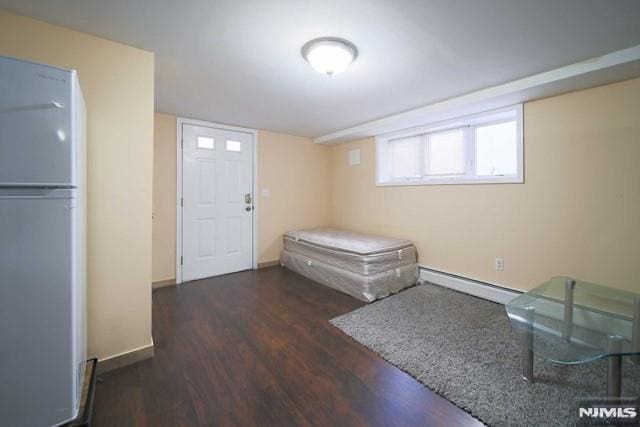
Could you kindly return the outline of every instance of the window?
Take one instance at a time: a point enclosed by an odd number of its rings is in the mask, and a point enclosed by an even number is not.
[[[515,120],[502,123],[476,127],[475,134],[476,171],[478,176],[494,176],[515,175],[517,172],[517,146],[516,142],[517,128],[517,124]]]
[[[427,135],[426,144],[426,160],[425,171],[427,175],[457,175],[464,174],[465,170],[464,135],[461,130],[454,130],[445,132],[435,133]]]
[[[241,142],[239,141],[231,140],[227,140],[226,143],[226,151],[230,151],[239,152],[241,151]]]
[[[420,148],[419,139],[414,137],[415,138],[408,138],[391,141],[391,152],[392,174],[392,178],[404,178],[419,177],[421,173],[420,160]]]
[[[197,149],[203,149],[214,150],[214,138],[202,136],[198,136],[197,139]]]
[[[377,185],[415,185],[446,184],[495,183],[523,183],[522,105],[461,118],[402,132],[377,137]]]

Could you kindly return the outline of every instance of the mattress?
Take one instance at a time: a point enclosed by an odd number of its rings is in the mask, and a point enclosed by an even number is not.
[[[418,266],[415,262],[382,272],[368,275],[363,275],[331,265],[310,257],[284,249],[281,254],[281,264],[286,267],[310,279],[329,287],[345,293],[365,302],[370,302],[397,292],[416,283],[418,278]]]
[[[289,238],[295,241],[301,241],[314,246],[349,253],[360,255],[372,255],[381,253],[397,251],[414,245],[410,240],[379,236],[332,228],[317,228],[312,229],[291,231],[285,233],[285,238]]]
[[[416,248],[412,245],[382,252],[377,252],[367,255],[363,255],[352,251],[336,249],[318,245],[302,239],[296,240],[289,235],[285,235],[284,240],[284,249],[290,252],[311,258],[329,265],[363,275],[377,274],[392,269],[394,269],[417,262]]]

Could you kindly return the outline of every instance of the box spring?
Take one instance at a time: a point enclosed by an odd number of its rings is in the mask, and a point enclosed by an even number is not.
[[[294,252],[284,249],[281,255],[281,264],[294,271],[319,283],[350,295],[362,301],[369,302],[385,297],[415,284],[418,278],[418,267],[417,263],[406,264],[393,269],[373,274],[365,275],[337,267],[299,253]]]

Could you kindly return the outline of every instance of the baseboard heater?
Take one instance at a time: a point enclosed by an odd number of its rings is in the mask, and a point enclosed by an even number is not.
[[[420,266],[420,279],[433,284],[451,289],[481,298],[503,304],[507,303],[512,299],[521,294],[521,292],[500,286],[437,270]]]

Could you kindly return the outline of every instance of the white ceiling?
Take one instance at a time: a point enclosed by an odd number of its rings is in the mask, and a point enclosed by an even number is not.
[[[640,1],[636,0],[393,0],[182,0],[0,0],[0,7],[22,14],[156,52],[156,110],[188,117],[314,137],[463,94],[640,44]],[[314,71],[300,56],[300,48],[306,41],[321,36],[338,36],[352,41],[359,49],[358,59],[345,73],[330,78]]]

